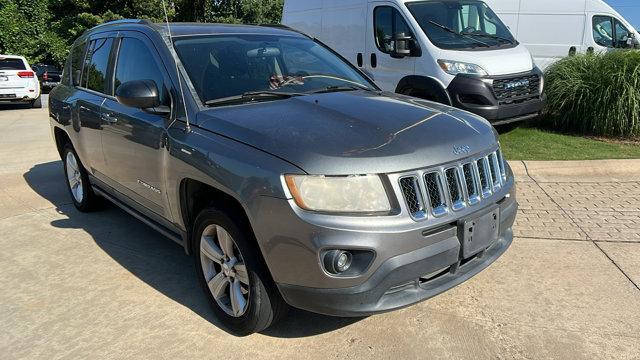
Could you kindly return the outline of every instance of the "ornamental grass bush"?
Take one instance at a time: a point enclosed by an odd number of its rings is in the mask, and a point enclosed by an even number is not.
[[[614,51],[603,54],[590,54],[573,56],[562,60],[551,66],[545,76],[547,101],[546,116],[553,129],[588,135],[629,138],[640,138],[640,51]]]

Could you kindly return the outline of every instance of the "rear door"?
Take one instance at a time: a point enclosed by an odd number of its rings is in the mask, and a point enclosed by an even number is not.
[[[81,74],[75,74],[79,75],[77,99],[74,105],[74,110],[77,115],[77,124],[73,124],[78,128],[78,144],[81,160],[89,172],[98,178],[102,178],[105,171],[105,163],[102,151],[101,136],[102,127],[101,114],[101,107],[110,91],[110,81],[108,76],[110,69],[110,62],[114,39],[113,34],[105,34],[91,38],[85,56]]]
[[[107,163],[106,174],[110,185],[124,195],[159,215],[165,215],[164,195],[165,189],[162,159],[166,152],[162,150],[165,136],[165,125],[170,114],[163,115],[121,105],[115,98],[111,97],[104,102],[102,109],[104,130],[102,136],[103,149]],[[119,43],[114,72],[114,94],[119,85],[133,80],[154,80],[161,95],[161,101],[169,110],[171,103],[170,88],[167,72],[153,44],[142,34],[131,32],[124,34]]]
[[[368,55],[365,58],[366,65],[365,69],[374,76],[375,81],[383,90],[395,92],[397,86],[400,80],[406,76],[415,74],[416,57],[395,58],[391,56],[391,50],[394,45],[394,39],[395,35],[403,33],[411,36],[415,39],[415,33],[410,27],[402,12],[397,8],[395,4],[388,2],[373,2],[369,4],[368,13],[366,46]]]

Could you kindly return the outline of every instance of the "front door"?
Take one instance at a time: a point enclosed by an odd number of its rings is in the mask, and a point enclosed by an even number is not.
[[[390,91],[395,92],[399,81],[406,76],[415,75],[415,69],[416,57],[411,57],[398,58],[391,55],[394,44],[394,39],[396,35],[401,34],[410,35],[415,39],[415,34],[410,27],[403,15],[394,4],[386,2],[373,2],[369,4],[368,13],[368,21],[366,42],[367,54],[364,60],[366,70],[373,75],[376,84],[386,91]]]
[[[159,215],[165,215],[165,186],[162,162],[166,151],[163,147],[163,140],[166,134],[165,127],[168,116],[145,110],[123,106],[113,96],[104,101],[102,109],[102,121],[104,130],[102,134],[103,151],[107,165],[107,175],[109,184],[124,195]],[[136,80],[154,80],[161,94],[161,102],[166,105],[170,105],[170,98],[165,84],[168,84],[166,72],[151,42],[142,35],[125,35],[119,40],[114,71],[114,80],[113,93],[123,83]]]

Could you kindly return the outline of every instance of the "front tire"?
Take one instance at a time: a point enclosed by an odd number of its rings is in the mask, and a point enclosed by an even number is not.
[[[89,212],[95,210],[97,207],[98,199],[91,186],[86,170],[82,165],[75,151],[69,142],[64,147],[63,153],[64,171],[67,181],[66,183],[72,200],[76,208],[82,212]]]
[[[199,214],[195,222],[192,241],[197,275],[217,319],[232,333],[238,336],[244,336],[265,330],[283,316],[287,307],[273,282],[253,240],[253,235],[244,222],[235,220],[217,209],[208,209]]]

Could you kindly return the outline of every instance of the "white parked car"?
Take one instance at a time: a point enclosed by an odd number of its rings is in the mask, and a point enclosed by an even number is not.
[[[601,0],[485,0],[509,27],[519,41],[523,43],[533,55],[537,65],[543,69],[557,61],[571,54],[593,52],[602,52],[617,48],[637,47],[639,36],[637,31],[617,12],[610,6]]]
[[[507,27],[484,2],[477,0],[434,0],[426,1],[404,0],[323,0],[285,0],[283,24],[314,37],[327,44],[360,69],[371,75],[375,82],[384,90],[444,103],[480,115],[495,125],[511,123],[536,117],[541,110],[544,102],[542,72],[535,66],[528,50],[515,39]]]
[[[38,79],[36,75],[24,57],[11,55],[0,55],[0,103],[28,103],[35,108],[42,108],[40,87]]]

